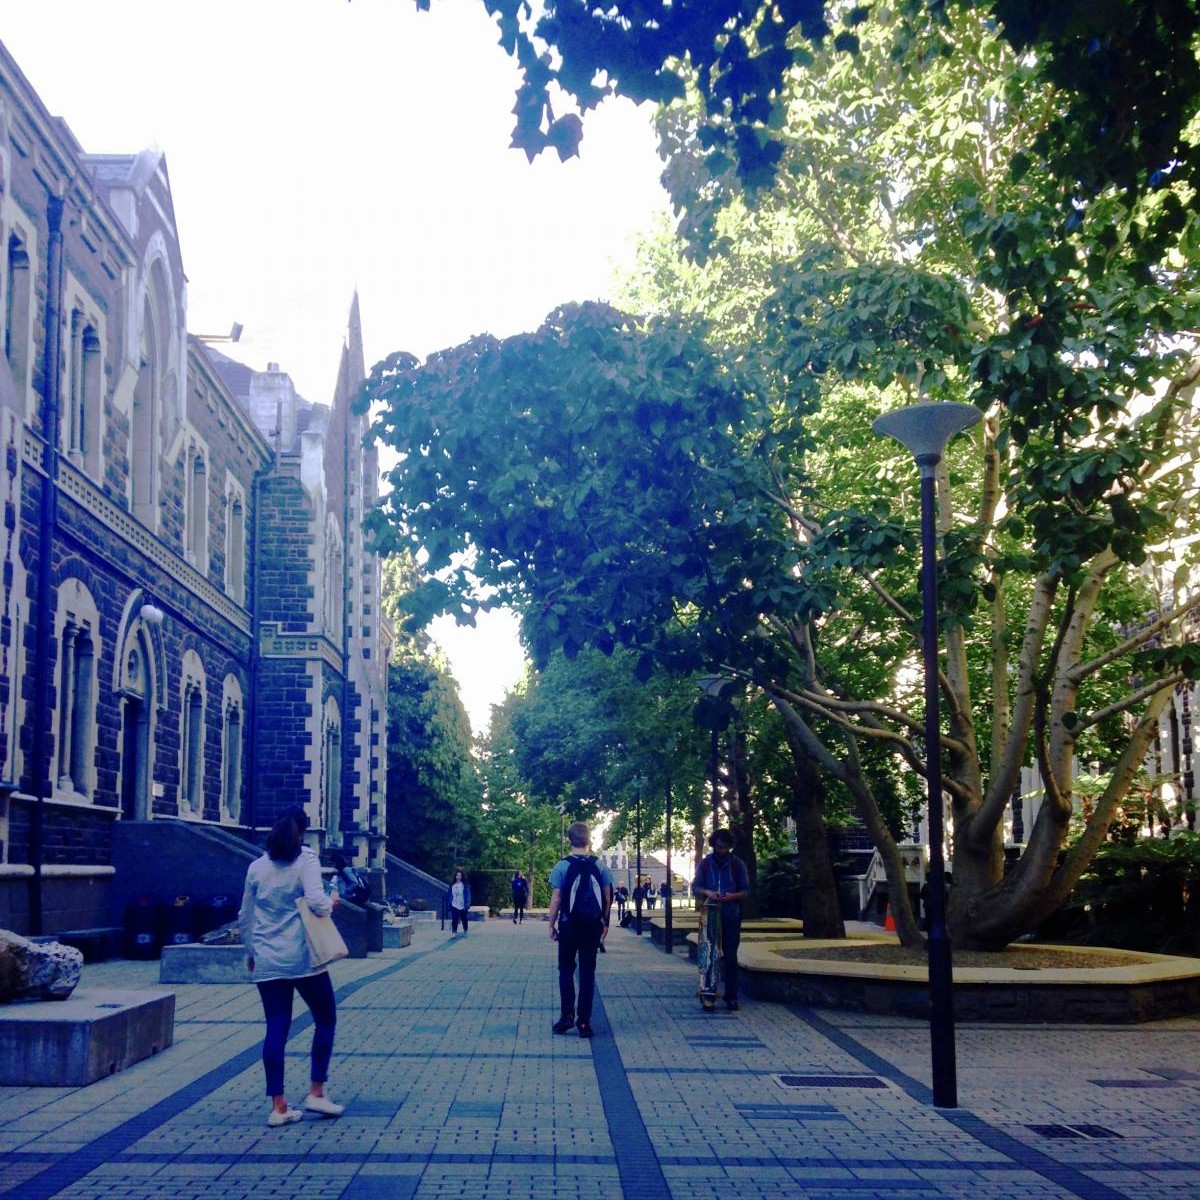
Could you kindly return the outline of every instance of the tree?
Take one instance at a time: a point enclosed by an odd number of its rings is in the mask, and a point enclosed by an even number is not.
[[[1093,195],[1112,183],[1129,192],[1157,186],[1167,174],[1193,182],[1196,164],[1190,129],[1200,97],[1200,64],[1194,54],[1200,21],[1198,0],[1115,0],[1104,5],[1085,0],[904,0],[898,6],[835,4],[817,0],[715,0],[685,4],[674,0],[611,0],[601,6],[574,0],[546,2],[535,19],[526,0],[483,0],[488,12],[498,19],[500,43],[521,70],[512,143],[532,157],[551,147],[564,159],[577,152],[583,125],[576,112],[555,112],[555,92],[571,97],[585,114],[610,94],[667,105],[691,90],[702,106],[704,151],[714,174],[729,162],[752,187],[769,185],[784,154],[789,83],[830,50],[854,62],[880,11],[897,14],[905,24],[895,54],[917,74],[931,56],[953,52],[952,37],[942,44],[936,36],[964,14],[978,13],[1018,55],[1028,54],[1064,98],[1059,113],[1031,148],[1074,188]],[[428,8],[432,0],[415,0],[419,8]]]
[[[404,629],[404,604],[418,574],[411,560],[398,555],[384,563],[382,596],[384,613],[397,625],[398,635],[388,670],[387,803],[387,837],[390,851],[439,877],[449,878],[454,866],[473,857],[479,842],[480,786],[469,721],[455,681],[444,664],[432,657],[426,635]]]
[[[772,699],[799,751],[852,796],[885,858],[903,936],[917,938],[883,796],[897,764],[923,772],[915,639],[918,630],[911,465],[865,434],[873,414],[912,397],[972,399],[986,412],[981,439],[955,448],[942,469],[945,780],[953,811],[956,946],[1000,945],[1032,927],[1074,886],[1131,783],[1170,691],[1196,666],[1182,629],[1196,596],[1170,597],[1173,580],[1144,573],[1194,521],[1195,448],[1188,431],[1195,380],[1193,224],[1178,219],[1187,191],[1178,181],[1140,195],[1112,188],[1062,211],[1063,178],[1024,148],[1015,96],[1031,100],[1034,143],[1056,120],[1056,95],[974,19],[930,32],[956,41],[953,54],[928,56],[923,76],[900,72],[892,48],[913,33],[877,20],[878,44],[863,37],[855,65],[871,64],[870,89],[828,54],[800,76],[789,116],[798,157],[778,196],[843,236],[804,241],[778,268],[755,336],[726,345],[700,322],[670,315],[643,322],[598,306],[559,310],[540,331],[500,343],[485,337],[421,363],[399,355],[377,369],[369,394],[386,405],[376,429],[401,452],[387,509],[374,518],[384,539],[426,545],[440,577],[424,601],[463,611],[501,599],[525,610],[540,649],[631,646],[646,678],[657,660],[740,680]],[[1047,800],[1016,871],[1003,876],[1003,818],[1019,769],[1033,755],[1046,781]],[[1072,762],[1083,752],[1112,766],[1087,830],[1059,863],[1072,807]],[[840,112],[856,139],[827,178],[805,134]],[[907,114],[910,144],[897,140],[889,106]],[[706,175],[696,187],[722,194],[722,178]],[[956,116],[966,101],[981,106],[978,121]],[[839,201],[865,196],[873,208],[842,209]]]
[[[550,897],[548,879],[550,871],[560,855],[560,819],[556,806],[541,801],[529,795],[516,763],[516,740],[512,732],[512,715],[523,703],[523,692],[518,690],[508,694],[503,703],[494,708],[488,736],[481,750],[480,768],[484,786],[482,840],[478,861],[480,866],[495,873],[500,872],[506,881],[518,867],[527,874],[531,890],[530,907],[548,906]]]
[[[641,811],[641,838],[646,845],[665,843],[665,797],[669,788],[673,798],[673,845],[680,847],[679,828],[703,828],[708,809],[705,786],[706,740],[691,718],[698,691],[692,681],[657,670],[646,680],[636,678],[637,655],[619,647],[608,656],[586,647],[570,658],[557,650],[531,678],[523,696],[513,704],[510,727],[515,743],[514,759],[530,795],[554,806],[565,805],[567,819],[607,820],[606,845],[635,836],[635,811]]]

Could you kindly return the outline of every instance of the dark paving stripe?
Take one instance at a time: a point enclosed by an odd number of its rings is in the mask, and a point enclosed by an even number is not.
[[[671,1194],[628,1080],[625,1068],[598,987],[594,1003],[593,1024],[604,1030],[591,1043],[594,1065],[610,1137],[615,1153],[623,1200],[663,1200]]]
[[[131,1146],[261,1061],[261,1046],[257,1045],[235,1055],[193,1082],[76,1151],[62,1156],[44,1171],[2,1193],[4,1200],[47,1200],[121,1154]],[[443,943],[428,950],[419,951],[372,974],[346,984],[335,992],[338,1003],[364,987],[379,981],[429,954],[439,952],[445,947]],[[294,1020],[291,1029],[293,1036],[311,1026],[311,1014],[306,1011]],[[11,1158],[4,1153],[0,1158],[0,1167]]]
[[[425,1051],[386,1051],[336,1050],[337,1059],[345,1061],[352,1058],[423,1060],[434,1058],[440,1060],[489,1060],[519,1062],[534,1060],[561,1060],[572,1057],[586,1057],[586,1051],[572,1055],[573,1046],[568,1042],[560,1053],[550,1053],[514,1051],[510,1052],[444,1052],[435,1046]],[[287,1050],[287,1057],[309,1058],[309,1050]]]
[[[384,1152],[370,1150],[358,1152],[316,1152],[304,1154],[304,1163],[359,1164],[399,1164],[422,1163],[445,1165],[486,1162],[519,1163],[552,1163],[582,1165],[614,1165],[616,1158],[611,1154],[580,1154],[549,1151],[487,1151],[465,1152],[441,1151]],[[179,1155],[172,1153],[132,1153],[119,1156],[114,1162],[123,1163],[209,1164],[214,1165],[295,1163],[297,1155],[294,1148],[285,1151],[267,1152],[258,1151],[246,1153],[196,1152]],[[895,1159],[881,1165],[895,1166]]]
[[[1151,1080],[1139,1079],[1096,1079],[1089,1081],[1096,1086],[1105,1088],[1154,1089],[1173,1088],[1179,1086],[1178,1082],[1173,1079],[1160,1078]]]
[[[1003,1154],[1021,1167],[1036,1173],[1084,1200],[1128,1200],[1127,1194],[1116,1190],[1051,1157],[992,1126],[977,1116],[961,1109],[936,1109],[940,1115],[984,1145]],[[872,1073],[889,1079],[923,1105],[932,1105],[933,1096],[930,1088],[907,1074],[805,1006],[787,1005],[789,1011],[869,1069]]]
[[[888,1079],[921,1104],[932,1105],[933,1097],[932,1090],[920,1081],[910,1076],[859,1042],[843,1030],[827,1021],[810,1008],[798,1005],[787,1005],[787,1010],[814,1029],[829,1041],[867,1067],[872,1074]]]
[[[748,1075],[766,1077],[773,1073],[774,1069],[770,1071],[759,1068],[687,1067],[647,1066],[631,1067],[626,1068],[627,1075],[648,1074],[682,1075],[695,1074],[707,1076],[716,1075],[728,1075],[743,1076]]]

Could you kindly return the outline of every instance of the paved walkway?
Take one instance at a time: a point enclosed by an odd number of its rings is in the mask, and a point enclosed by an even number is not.
[[[959,1027],[959,1110],[930,1107],[928,1031],[920,1022],[746,1002],[737,1014],[701,1012],[690,965],[617,928],[602,959],[594,1040],[550,1034],[558,1006],[552,952],[544,922],[494,920],[452,940],[432,922],[418,924],[412,947],[335,965],[340,1018],[330,1090],[348,1105],[345,1117],[267,1129],[259,1056],[262,1017],[254,989],[219,985],[177,987],[175,1045],[156,1057],[84,1089],[0,1088],[0,1196],[3,1200],[112,1199],[329,1200],[596,1200],[954,1198],[1020,1200],[1043,1197],[1156,1200],[1200,1197],[1200,1019],[1133,1027]],[[83,986],[157,987],[157,963],[114,962],[86,968]],[[288,1062],[289,1095],[297,1102],[307,1088],[307,1013],[294,1024]]]

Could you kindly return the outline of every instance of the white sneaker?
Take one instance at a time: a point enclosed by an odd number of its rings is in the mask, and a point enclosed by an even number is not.
[[[310,1094],[305,1099],[304,1106],[306,1110],[330,1117],[338,1117],[344,1112],[345,1106],[334,1102],[328,1095],[316,1096]]]
[[[289,1107],[284,1112],[280,1112],[272,1108],[267,1121],[268,1127],[277,1127],[302,1120],[302,1113],[295,1109]]]

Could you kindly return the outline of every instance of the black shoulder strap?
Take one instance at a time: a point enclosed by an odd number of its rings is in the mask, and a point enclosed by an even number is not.
[[[598,869],[595,855],[582,858],[572,856],[567,859],[568,867],[561,889],[563,902],[561,911],[569,916],[572,889],[576,879],[585,874],[595,876],[600,885],[601,897],[603,896],[603,882]]]

